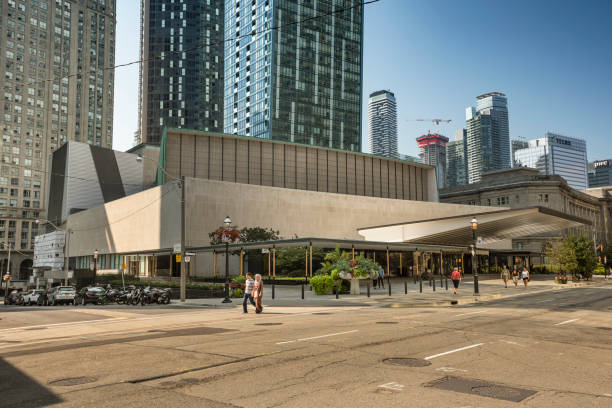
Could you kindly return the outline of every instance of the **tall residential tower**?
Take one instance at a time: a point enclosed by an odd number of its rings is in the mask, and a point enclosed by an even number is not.
[[[458,129],[455,133],[454,140],[446,144],[446,187],[453,187],[459,185],[463,185],[467,184],[467,150],[466,141],[467,133],[466,129]]]
[[[395,158],[399,157],[398,156],[397,124],[396,100],[393,93],[387,90],[382,90],[370,94],[368,102],[368,119],[370,148],[370,152],[376,155]]]
[[[446,144],[448,143],[449,139],[441,135],[429,133],[416,139],[419,147],[420,153],[419,155],[422,163],[437,167],[436,168],[437,185],[439,189],[444,188],[446,179]]]
[[[4,115],[0,119],[2,130],[2,162],[0,178],[0,254],[6,254],[5,248],[9,245],[23,253],[12,252],[11,257],[11,271],[20,276],[29,271],[32,264],[31,255],[34,238],[42,228],[34,220],[46,217],[45,208],[49,176],[48,161],[49,155],[69,139],[107,148],[112,147],[114,77],[115,45],[115,1],[41,0],[37,1],[9,0],[0,5],[0,64],[5,70],[2,83],[4,97],[2,102]]]
[[[225,58],[224,129],[225,133],[287,141],[361,152],[361,97],[363,5],[360,0],[325,0],[313,1],[291,0],[225,0]]]
[[[139,115],[139,132],[138,137],[140,142],[159,144],[161,139],[161,133],[164,127],[185,128],[219,132],[223,131],[223,98],[224,0],[141,0],[141,60]]]
[[[466,111],[466,120],[467,134],[466,138],[467,150],[468,183],[474,183],[479,181],[483,173],[495,170],[499,170],[511,167],[510,142],[508,117],[507,100],[505,94],[498,92],[491,92],[477,97],[477,108],[469,107]]]

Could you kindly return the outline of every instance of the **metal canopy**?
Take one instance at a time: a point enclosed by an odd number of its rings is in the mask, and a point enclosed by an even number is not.
[[[574,227],[580,227],[584,225],[591,225],[591,221],[542,207],[532,207],[518,210],[511,209],[413,222],[359,229],[359,233],[369,240],[376,240],[387,239],[392,242],[423,243],[427,244],[450,245],[472,243],[472,230],[470,226],[470,220],[475,217],[478,222],[476,235],[483,238],[483,247],[499,241],[515,238],[547,234]]]

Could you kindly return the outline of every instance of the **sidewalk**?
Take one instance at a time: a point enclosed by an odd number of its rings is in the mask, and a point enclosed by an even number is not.
[[[441,288],[439,277],[436,281],[435,287],[428,282],[424,282],[420,293],[419,283],[414,284],[412,278],[395,278],[391,280],[391,296],[389,296],[387,281],[384,289],[370,287],[370,297],[367,297],[365,283],[362,281],[361,295],[340,294],[337,300],[335,295],[317,295],[304,285],[304,299],[302,299],[302,286],[276,285],[274,289],[275,295],[272,300],[272,285],[268,284],[264,287],[263,305],[268,306],[290,307],[294,306],[323,307],[369,306],[388,307],[446,306],[456,304],[465,304],[563,289],[581,286],[601,284],[605,282],[602,278],[587,282],[571,283],[563,285],[555,284],[551,275],[534,276],[526,289],[521,281],[517,287],[510,281],[505,289],[502,279],[485,276],[479,278],[479,295],[474,295],[473,279],[469,277],[462,280],[458,295],[454,295],[452,289],[452,281],[448,281],[448,291],[444,280]],[[188,299],[183,303],[173,300],[172,305],[176,306],[197,307],[225,308],[242,307],[242,298],[232,298],[232,303],[222,303],[222,299]]]

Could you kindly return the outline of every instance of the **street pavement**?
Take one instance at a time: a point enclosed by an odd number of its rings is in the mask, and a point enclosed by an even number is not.
[[[264,314],[243,314],[237,302],[223,308],[201,302],[174,303],[168,306],[0,307],[0,407],[288,407],[510,407],[612,407],[612,282],[601,282],[577,287],[553,285],[544,280],[524,288],[504,288],[494,281],[484,282],[477,302],[464,281],[462,296],[471,303],[433,306],[433,301],[454,297],[446,293],[411,293],[407,295],[343,296],[319,301],[309,295],[305,301],[279,289],[277,305],[266,294]],[[418,303],[425,295],[432,299]]]

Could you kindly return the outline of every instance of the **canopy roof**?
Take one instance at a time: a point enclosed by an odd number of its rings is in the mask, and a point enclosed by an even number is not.
[[[468,245],[473,241],[471,223],[472,218],[476,218],[478,226],[475,234],[483,239],[482,248],[499,241],[515,238],[530,236],[539,236],[552,233],[569,228],[593,224],[588,220],[543,207],[531,207],[522,209],[505,209],[498,211],[425,220],[364,228],[357,230],[368,241],[378,241],[446,245]]]

